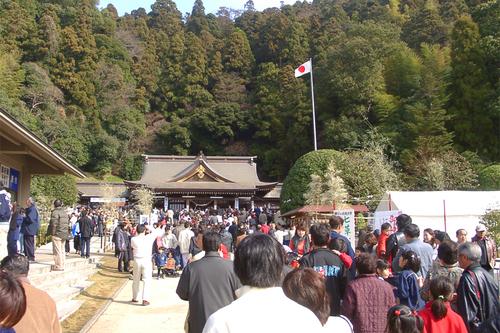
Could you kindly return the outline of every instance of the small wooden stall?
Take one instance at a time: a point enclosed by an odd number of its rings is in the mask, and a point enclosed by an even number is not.
[[[354,245],[355,239],[355,217],[359,213],[366,213],[370,210],[364,205],[345,205],[340,209],[336,209],[330,205],[308,205],[290,211],[285,213],[280,216],[284,219],[289,220],[291,225],[296,225],[300,223],[304,223],[308,229],[313,223],[328,223],[330,217],[334,215],[341,216],[344,220],[344,233],[351,241]]]

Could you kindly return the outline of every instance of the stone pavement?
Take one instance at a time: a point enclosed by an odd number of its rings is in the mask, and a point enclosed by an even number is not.
[[[188,302],[182,301],[175,292],[179,278],[168,278],[157,280],[155,276],[152,281],[151,297],[150,301],[152,305],[146,306],[138,305],[130,303],[132,296],[132,280],[129,280],[106,310],[88,332],[94,333],[111,332],[115,333],[144,332],[150,332],[183,333],[185,320],[188,309]]]

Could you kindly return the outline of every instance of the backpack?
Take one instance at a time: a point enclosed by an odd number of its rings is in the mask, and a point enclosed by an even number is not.
[[[2,193],[1,195],[0,193],[0,221],[3,222],[9,221],[11,216],[11,211],[9,203],[7,199],[6,194]]]

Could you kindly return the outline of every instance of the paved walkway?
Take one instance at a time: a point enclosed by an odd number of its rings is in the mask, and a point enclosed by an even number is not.
[[[115,333],[144,332],[153,332],[184,333],[184,324],[188,308],[188,302],[182,301],[175,292],[179,278],[168,278],[157,280],[155,276],[152,281],[151,305],[147,306],[137,305],[130,303],[132,296],[132,280],[128,281],[125,286],[103,314],[88,332],[94,333],[111,332]]]

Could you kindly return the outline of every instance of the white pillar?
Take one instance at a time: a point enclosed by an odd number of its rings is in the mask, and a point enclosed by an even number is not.
[[[256,208],[255,207],[254,201],[255,200],[251,199],[251,208],[252,210]]]
[[[234,208],[238,210],[239,210],[239,199],[237,196],[234,200]]]
[[[165,194],[164,199],[164,211],[165,213],[168,209],[169,203],[169,199]]]
[[[217,210],[217,199],[214,199],[214,205],[213,206],[214,210]]]
[[[188,199],[186,199],[186,209],[189,210],[190,208],[189,203],[190,205],[190,200]]]

